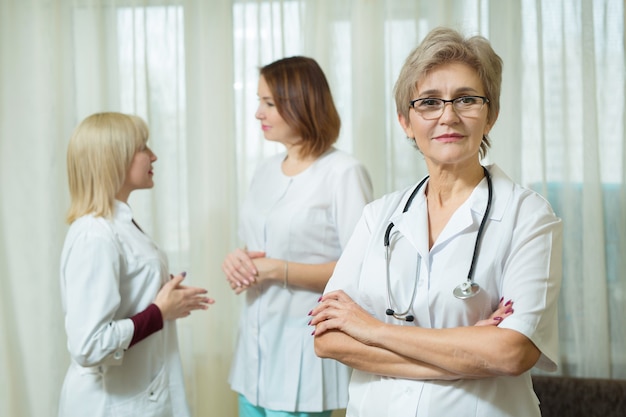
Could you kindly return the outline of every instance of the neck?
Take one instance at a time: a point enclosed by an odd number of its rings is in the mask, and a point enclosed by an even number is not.
[[[283,161],[282,165],[282,169],[284,174],[289,176],[293,176],[298,174],[303,171],[311,165],[317,158],[312,156],[302,157],[300,151],[300,146],[292,146],[287,148],[287,155]]]
[[[483,168],[479,163],[468,168],[461,171],[448,170],[444,169],[436,169],[431,172],[426,192],[429,204],[434,204],[443,207],[450,203],[454,204],[456,202],[465,200],[485,175]]]

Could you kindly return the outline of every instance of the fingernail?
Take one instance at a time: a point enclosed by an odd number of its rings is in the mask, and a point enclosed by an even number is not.
[[[508,300],[505,305],[505,306],[509,306],[512,302],[512,300]]]
[[[170,279],[173,279],[174,277],[174,275],[172,274],[170,274]]]
[[[184,270],[181,274],[182,277],[186,277],[187,274]]]
[[[310,326],[312,321],[311,319],[308,323],[309,327]]]
[[[504,296],[503,298],[502,296],[499,302],[500,303],[502,303],[503,299],[504,301]]]
[[[497,316],[499,317],[494,317],[493,319],[497,321],[502,321],[503,319],[504,318]]]
[[[509,310],[508,308],[505,312],[505,314],[509,314],[513,312],[513,310],[509,308]]]
[[[318,302],[320,302],[322,300],[323,296],[321,296],[318,298]]]
[[[313,336],[315,335],[315,330],[312,330],[314,331],[310,334]]]
[[[308,316],[311,316],[312,314],[312,309],[308,314]]]

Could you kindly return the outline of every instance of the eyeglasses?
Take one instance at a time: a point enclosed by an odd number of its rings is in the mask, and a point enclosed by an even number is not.
[[[451,103],[454,109],[458,115],[466,117],[477,117],[486,103],[489,103],[489,99],[482,96],[463,96],[448,100],[437,98],[420,98],[410,101],[410,106],[422,116],[426,120],[438,119],[443,113],[446,103]]]

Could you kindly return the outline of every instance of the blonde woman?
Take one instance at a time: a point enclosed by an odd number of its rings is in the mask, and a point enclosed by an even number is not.
[[[153,164],[158,158],[147,145],[148,129],[144,121],[138,117],[119,113],[102,113],[89,116],[75,129],[68,146],[67,164],[71,204],[67,220],[70,225],[62,252],[60,273],[62,301],[71,362],[64,381],[60,401],[59,416],[146,416],[189,416],[185,398],[182,370],[178,351],[175,320],[187,316],[194,310],[206,310],[213,300],[205,296],[207,290],[181,285],[186,273],[175,276],[169,274],[166,256],[135,222],[127,200],[133,190],[153,188]]]

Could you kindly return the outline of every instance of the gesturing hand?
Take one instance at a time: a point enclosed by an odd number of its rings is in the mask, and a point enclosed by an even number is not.
[[[174,277],[162,287],[158,293],[154,302],[159,307],[164,321],[169,320],[173,320],[184,317],[189,316],[193,310],[207,310],[209,305],[214,303],[213,299],[204,296],[207,292],[204,288],[184,286],[180,284],[185,279],[185,273]]]

